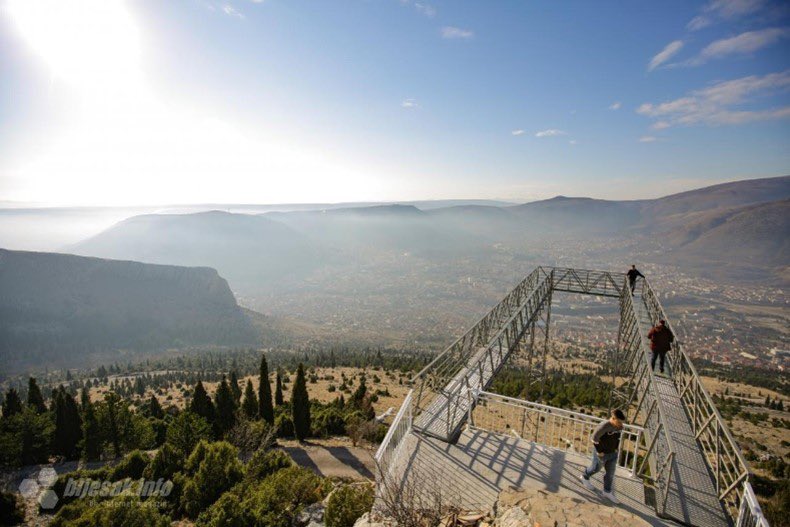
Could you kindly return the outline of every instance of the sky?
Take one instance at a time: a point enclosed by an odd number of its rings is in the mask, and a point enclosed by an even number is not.
[[[430,199],[500,199],[517,202],[563,195],[619,199],[649,198],[725,181],[790,174],[790,5],[766,0],[649,1],[315,0],[0,0],[0,201],[60,206],[383,201]]]

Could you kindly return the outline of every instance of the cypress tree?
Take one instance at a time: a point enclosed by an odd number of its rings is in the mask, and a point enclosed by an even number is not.
[[[255,394],[251,380],[248,379],[244,395],[244,400],[242,406],[242,410],[245,416],[249,419],[255,419],[258,415],[259,407],[258,400]]]
[[[352,399],[351,400],[352,404],[359,408],[361,407],[367,393],[366,382],[364,374],[361,378],[360,384],[352,395]]]
[[[295,435],[299,441],[302,441],[309,435],[311,424],[309,396],[307,390],[303,363],[299,363],[296,380],[293,388],[291,402],[292,417]]]
[[[87,397],[83,397],[83,414],[82,435],[81,448],[83,460],[94,461],[99,459],[101,453],[102,443],[100,435],[100,427],[95,412],[94,406]],[[84,389],[82,394],[87,395]]]
[[[284,403],[282,388],[282,380],[280,371],[278,370],[276,374],[276,380],[275,401],[276,406],[282,406]]]
[[[230,378],[229,383],[232,394],[235,401],[238,406],[241,398],[242,393],[239,385],[237,375],[234,369],[230,374]]]
[[[152,393],[148,408],[150,416],[157,419],[161,419],[164,417],[164,413],[160,404],[155,394]]]
[[[271,389],[269,381],[268,366],[264,355],[262,356],[260,365],[259,374],[258,407],[258,415],[263,419],[270,424],[274,424],[274,412],[272,404],[272,398]],[[280,399],[282,399],[282,394],[280,390]]]
[[[215,395],[216,421],[216,430],[219,435],[224,433],[231,429],[235,424],[235,415],[236,405],[234,396],[230,387],[224,375]]]
[[[105,394],[104,408],[106,412],[102,421],[102,435],[108,439],[112,446],[115,457],[120,457],[122,453],[122,447],[121,412],[122,401],[119,395],[113,392]]]
[[[10,388],[6,393],[3,405],[3,417],[7,418],[22,412],[22,402],[16,389]]]
[[[47,408],[40,389],[37,384],[36,379],[30,376],[28,386],[28,405],[30,406],[39,414],[46,412]]]
[[[53,451],[64,456],[67,460],[76,459],[79,453],[78,445],[82,434],[81,430],[82,422],[77,405],[73,397],[61,386],[55,391],[54,395],[53,404],[55,416],[55,431],[53,441]]]
[[[202,381],[198,381],[195,387],[193,396],[190,407],[191,411],[203,418],[211,424],[213,424],[215,419],[215,411],[214,406],[205,389],[202,384]]]

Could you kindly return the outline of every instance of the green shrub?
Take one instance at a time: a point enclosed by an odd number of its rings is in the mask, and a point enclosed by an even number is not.
[[[289,415],[278,415],[275,421],[275,425],[277,430],[277,437],[289,438],[294,437],[294,430],[293,421]]]
[[[196,523],[197,527],[246,527],[254,524],[254,520],[251,514],[244,508],[239,506],[240,498],[236,492],[231,491],[225,493],[213,504],[205,511],[200,514]]]
[[[187,477],[184,484],[181,498],[182,508],[188,517],[195,518],[218,498],[242,479],[243,471],[236,448],[224,441],[209,443],[201,441],[190,456],[185,467]]]
[[[139,450],[135,450],[126,455],[120,462],[111,469],[109,476],[110,481],[114,481],[126,478],[137,479],[141,478],[150,461],[150,459],[148,455]]]
[[[352,527],[357,519],[372,508],[374,497],[373,486],[366,484],[362,485],[349,485],[341,487],[336,490],[330,495],[327,506],[324,520],[327,527]]]
[[[327,492],[327,482],[309,470],[301,467],[293,466],[278,471],[265,479],[251,492],[240,507],[250,512],[254,521],[251,525],[263,527],[290,527],[303,507],[321,500]]]
[[[256,452],[247,464],[245,468],[245,479],[249,481],[257,481],[262,480],[267,477],[282,469],[292,467],[294,464],[288,454],[281,450],[271,450],[269,451],[260,451]]]

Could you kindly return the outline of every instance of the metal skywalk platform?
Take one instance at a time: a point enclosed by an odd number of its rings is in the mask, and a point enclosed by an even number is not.
[[[482,409],[495,403],[517,414],[484,429],[573,454],[589,448],[590,417],[526,401],[506,400],[485,392],[495,376],[517,350],[526,357],[528,382],[542,383],[545,378],[552,296],[557,291],[619,298],[620,316],[617,349],[611,353],[612,383],[610,406],[623,409],[636,432],[628,434],[630,444],[621,444],[621,455],[630,460],[632,474],[643,488],[643,504],[649,502],[654,516],[696,526],[767,526],[748,480],[750,472],[742,455],[679,341],[674,342],[669,357],[670,377],[656,376],[649,367],[647,331],[661,319],[669,321],[647,280],[640,281],[633,297],[623,274],[600,271],[539,267],[523,280],[509,295],[414,378],[415,388],[410,392],[376,457],[380,470],[379,487],[390,477],[409,473],[419,457],[415,441],[421,437],[425,445],[446,444],[445,461],[452,464],[458,444],[475,425],[475,417]],[[628,380],[615,386],[615,378]],[[524,466],[527,474],[536,468]],[[473,478],[460,485],[473,484]]]

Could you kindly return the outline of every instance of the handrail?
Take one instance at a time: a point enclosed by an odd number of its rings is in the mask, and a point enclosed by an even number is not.
[[[660,435],[665,442],[668,452],[660,468],[656,465],[657,471],[655,478],[656,483],[662,483],[660,479],[665,469],[669,469],[669,474],[662,490],[663,494],[661,507],[664,512],[668,497],[676,460],[676,450],[665,419],[666,414],[663,402],[656,392],[650,393],[654,401],[650,408],[655,408],[659,425],[651,433],[655,434],[651,442],[651,448],[657,445]],[[648,390],[653,389],[657,386],[653,370],[648,362],[647,354],[643,353],[646,346],[645,337],[639,325],[639,321],[630,288],[626,283],[622,290],[621,300],[626,303],[625,310],[633,315],[640,344],[637,351],[642,357],[642,367],[646,370],[648,381]],[[645,422],[645,428],[648,429],[651,412]]]
[[[672,380],[689,415],[694,433],[706,454],[705,459],[715,476],[718,496],[734,518],[745,497],[732,496],[732,492],[743,482],[743,493],[747,493],[748,480],[751,472],[748,464],[708,391],[702,382],[693,363],[683,348],[683,344],[677,338],[671,343],[670,356],[670,370],[672,374]],[[668,318],[661,303],[647,279],[643,279],[642,294],[653,324],[663,319],[674,336],[678,335]]]
[[[489,392],[470,390],[467,394],[471,397],[469,427],[497,433],[504,434],[505,430],[498,430],[493,422],[480,424],[480,420],[486,421],[483,415],[473,416],[476,409],[480,414],[485,409],[496,416],[495,421],[505,421],[511,433],[522,439],[565,451],[572,450],[579,454],[587,454],[593,449],[589,438],[596,427],[605,420],[594,416]],[[644,437],[644,429],[636,425],[624,424],[618,449],[627,454],[623,457],[618,456],[618,465],[628,469],[635,477],[637,474],[637,463],[640,453],[640,444]],[[528,413],[534,413],[541,416],[534,421],[535,429],[531,438],[522,437],[517,433],[518,423],[509,421],[501,410],[491,408],[499,408],[500,405],[517,409],[524,414],[520,416],[521,427],[525,426]],[[576,436],[583,437],[581,445],[575,445]],[[563,433],[570,433],[573,437],[570,443]],[[622,449],[626,441],[632,450]],[[577,446],[581,447],[582,451],[577,450]],[[543,433],[539,433],[539,429],[543,429]]]
[[[670,350],[670,367],[673,381],[691,421],[693,431],[705,453],[705,460],[716,478],[716,488],[719,500],[723,502],[733,520],[737,520],[737,526],[768,526],[753,492],[749,479],[751,473],[748,464],[712,398],[702,382],[696,369],[686,352],[659,299],[647,279],[643,279],[642,294],[653,326],[662,318],[675,337]],[[742,490],[741,496],[731,494],[740,486]],[[745,515],[750,518],[749,522],[741,524],[741,519]]]
[[[399,410],[389,428],[382,442],[374,455],[377,471],[376,475],[377,485],[379,489],[384,485],[386,485],[391,467],[397,459],[398,452],[403,443],[403,441],[412,429],[412,408],[413,390],[409,390]]]
[[[681,344],[676,338],[671,345],[673,352],[669,357],[681,357],[686,364],[693,379],[699,386],[700,392],[704,397],[716,419],[720,424],[725,422],[712,399],[709,393],[702,383],[696,369],[688,356],[683,349]],[[672,333],[677,337],[678,333],[676,333],[666,315],[657,296],[654,292],[646,278],[643,287],[647,287],[649,300],[655,303],[656,311],[659,312]],[[728,428],[725,425],[722,429],[728,441],[735,446],[735,453],[739,460],[748,471],[748,464],[737,445]],[[680,388],[676,379],[672,378],[675,382],[676,388]],[[672,368],[673,378],[675,373],[675,368]],[[658,322],[657,318],[654,323]]]

